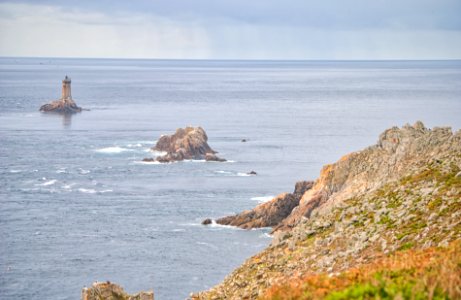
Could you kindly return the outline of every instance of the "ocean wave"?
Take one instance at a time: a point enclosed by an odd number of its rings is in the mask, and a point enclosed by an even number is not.
[[[55,179],[51,180],[45,182],[39,185],[42,186],[49,186],[54,184],[58,181]]]
[[[132,148],[138,148],[144,146],[140,143],[136,143],[134,144],[127,144],[127,147]]]
[[[75,184],[76,186],[76,183],[72,183],[70,184],[66,184],[61,187],[66,190],[70,190]]]
[[[57,170],[56,169],[56,173],[60,174],[61,173],[67,173],[66,169],[65,168],[61,168]]]
[[[239,172],[238,171],[237,176],[246,177],[253,176],[251,174]]]
[[[273,199],[275,197],[273,196],[259,196],[257,197],[252,197],[251,200],[257,201],[261,203],[267,202]]]
[[[240,228],[235,226],[229,225],[222,225],[215,222],[217,221],[213,220],[212,219],[212,223],[208,225],[209,227],[223,229],[240,230],[244,230]]]
[[[134,161],[133,164],[146,165],[158,165],[163,164],[157,161]]]
[[[229,175],[233,175],[234,173],[229,171],[219,170],[218,171],[214,171],[215,173],[220,174]]]
[[[130,149],[117,146],[112,146],[114,147],[108,147],[97,149],[96,148],[95,152],[107,154],[116,154],[124,152],[133,151],[135,150],[131,149]]]
[[[12,169],[8,171],[11,173],[18,173],[22,172],[22,170]]]
[[[86,170],[81,168],[79,168],[79,174],[83,174],[81,175],[87,174],[91,172],[90,170]]]
[[[82,193],[93,194],[97,193],[97,191],[93,189],[91,189],[79,188],[78,191]]]

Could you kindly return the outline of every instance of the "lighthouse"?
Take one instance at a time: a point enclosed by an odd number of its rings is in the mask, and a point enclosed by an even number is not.
[[[64,79],[62,81],[62,93],[61,100],[65,101],[66,100],[72,100],[71,91],[71,79],[66,75]]]
[[[71,79],[66,75],[62,82],[62,94],[60,99],[50,102],[52,103],[45,104],[40,107],[40,111],[45,112],[53,112],[67,114],[71,114],[81,112],[82,108],[77,106],[75,102],[73,101],[71,93]]]

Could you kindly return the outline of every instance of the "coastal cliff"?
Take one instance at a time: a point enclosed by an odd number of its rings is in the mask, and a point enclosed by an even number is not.
[[[337,162],[323,167],[318,179],[297,198],[289,194],[280,196],[249,211],[222,219],[230,220],[227,224],[248,228],[273,226],[274,238],[271,246],[248,260],[240,267],[225,278],[223,282],[208,291],[192,294],[191,299],[349,299],[356,295],[363,298],[407,298],[415,295],[421,298],[437,297],[461,298],[461,270],[460,266],[461,246],[461,131],[453,133],[450,128],[427,129],[420,121],[412,126],[394,127],[381,134],[376,144],[363,150],[346,155]],[[293,207],[289,213],[275,209],[278,202],[288,204],[283,207]],[[287,217],[273,219],[266,215],[274,212]],[[261,222],[262,216],[277,222]]]

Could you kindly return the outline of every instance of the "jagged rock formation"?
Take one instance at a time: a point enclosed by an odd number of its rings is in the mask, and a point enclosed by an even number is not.
[[[218,157],[213,149],[207,143],[208,138],[202,127],[187,127],[183,129],[179,128],[173,135],[167,135],[161,136],[152,150],[166,152],[165,155],[155,158],[146,158],[142,161],[157,161],[162,163],[166,163],[175,161],[179,161],[187,159],[191,159],[213,161],[217,161],[221,162],[226,160]]]
[[[232,216],[224,217],[216,220],[216,223],[223,225],[228,225],[237,226],[244,229],[267,227],[271,227],[277,225],[290,214],[294,207],[298,206],[300,200],[303,194],[313,186],[313,181],[301,181],[296,184],[294,193],[284,193],[265,203],[260,204],[254,209]]]
[[[125,292],[122,287],[116,284],[109,282],[96,282],[89,288],[83,288],[82,293],[82,300],[154,300],[154,295],[152,291],[145,292],[141,292],[134,295],[130,295]]]
[[[334,164],[325,166],[312,187],[305,192],[300,201],[287,218],[278,224],[272,245],[247,261],[226,278],[222,283],[208,291],[192,295],[192,299],[255,299],[259,297],[281,299],[267,291],[272,286],[285,286],[288,296],[295,287],[290,284],[296,282],[302,286],[306,280],[328,278],[340,280],[354,271],[354,278],[362,278],[357,270],[388,256],[410,249],[427,249],[434,246],[443,247],[461,240],[461,175],[461,130],[453,134],[449,128],[426,129],[420,121],[413,126],[395,127],[385,131],[380,137],[378,143],[361,151],[347,155]],[[461,295],[461,291],[448,292],[441,284],[427,287],[427,282],[408,282],[412,292],[412,285],[423,285],[422,298],[428,298],[436,290],[445,295]],[[454,266],[451,270],[453,282],[461,282],[461,271],[454,261],[448,261]],[[367,290],[379,290],[380,280],[373,280]],[[404,291],[399,290],[400,286],[406,286],[407,282],[399,282],[396,288],[403,296]],[[323,292],[340,285],[333,284],[323,288]],[[425,278],[425,268],[422,273],[411,278]],[[372,299],[379,294],[370,294]],[[311,285],[316,286],[310,281],[306,281]],[[410,268],[407,272],[415,272]]]
[[[52,102],[41,106],[39,111],[46,112],[50,112],[66,114],[72,114],[77,113],[82,111],[82,108],[77,106],[75,102],[73,100],[69,99],[63,99],[59,100],[53,101]]]

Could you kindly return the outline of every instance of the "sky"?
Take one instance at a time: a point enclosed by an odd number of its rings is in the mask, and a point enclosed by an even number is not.
[[[461,0],[230,0],[92,0],[64,1],[50,0],[0,1],[0,56],[65,57],[182,59],[244,59],[331,60],[388,59],[461,59]]]

